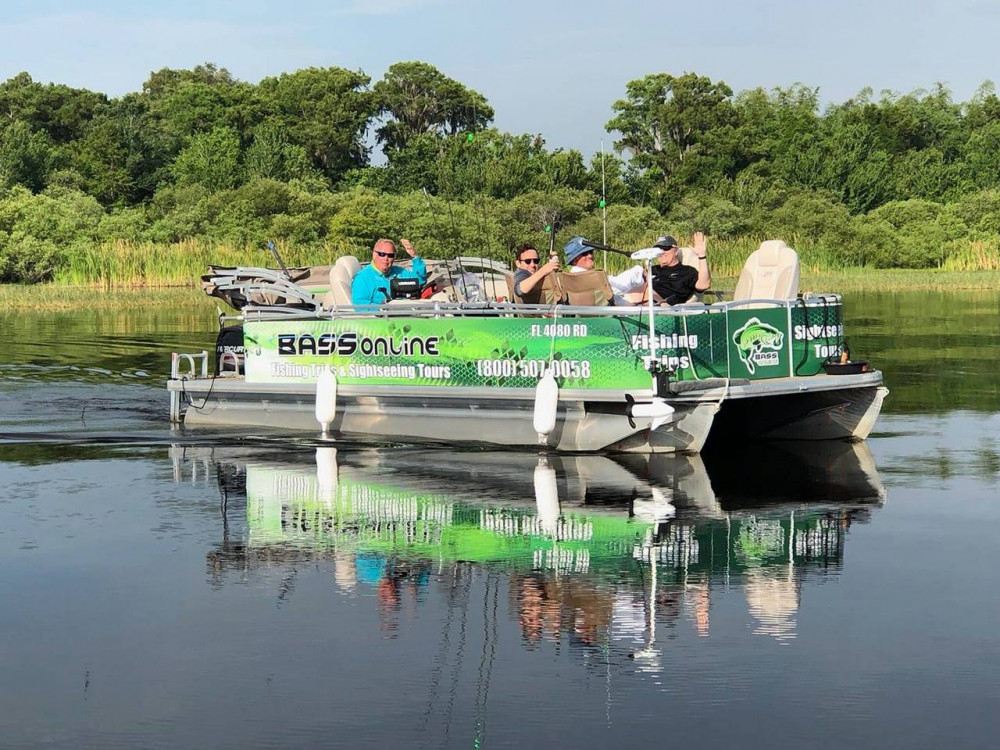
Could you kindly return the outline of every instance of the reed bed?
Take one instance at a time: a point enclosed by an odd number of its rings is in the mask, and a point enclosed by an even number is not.
[[[177,308],[194,309],[201,306],[208,315],[221,302],[210,298],[192,286],[154,289],[134,288],[96,288],[92,285],[74,285],[50,283],[31,285],[0,284],[0,312],[53,312],[85,309],[92,310],[134,310],[154,308]]]
[[[950,249],[942,265],[942,270],[953,271],[1000,271],[1000,238],[995,239],[971,241],[953,245]]]
[[[833,271],[808,271],[804,268],[800,276],[800,289],[821,292],[851,293],[856,292],[941,291],[1000,290],[1000,271],[979,270],[957,271],[938,269],[883,269],[849,268]]]
[[[76,249],[68,256],[66,265],[55,274],[55,284],[92,285],[104,288],[185,286],[194,285],[209,265],[227,266],[276,267],[276,261],[268,249],[257,246],[238,246],[194,240],[170,244],[136,243],[120,241]],[[276,248],[288,267],[326,264],[343,254],[360,252],[358,248],[344,243],[307,248],[277,244]]]
[[[223,302],[207,297],[188,279],[185,286],[152,288],[130,287],[100,287],[59,283],[31,285],[0,285],[0,312],[47,312],[85,309],[98,310],[124,310],[159,308],[201,309],[209,316],[218,306],[228,310]],[[846,293],[865,292],[1000,290],[1000,271],[969,271],[880,269],[846,269],[834,271],[813,271],[804,267],[799,288],[810,291]],[[733,272],[713,274],[713,289],[734,290],[738,274]]]
[[[183,304],[195,299],[206,300],[195,288],[208,265],[276,267],[275,259],[266,248],[190,240],[172,244],[134,243],[122,241],[74,250],[53,283],[31,286],[0,285],[0,309],[43,310]],[[933,289],[1000,289],[1000,238],[951,245],[941,268],[917,270],[901,269],[843,268],[827,249],[793,237],[788,241],[800,254],[802,289],[834,291]],[[727,240],[710,238],[709,252],[714,288],[732,288],[746,259],[759,245],[760,239],[747,237]],[[369,249],[343,242],[307,247],[278,244],[277,249],[288,267],[326,264],[345,254],[356,254],[364,263]],[[634,263],[628,257],[608,253],[608,271],[617,272]],[[176,286],[176,294],[165,293]],[[151,294],[153,288],[166,291]]]
[[[92,285],[104,288],[184,286],[195,284],[208,265],[277,267],[274,258],[268,250],[259,246],[239,246],[195,240],[169,244],[137,243],[121,241],[77,249],[68,257],[66,266],[56,273],[55,284]],[[277,244],[277,250],[288,267],[328,264],[344,254],[355,254],[364,261],[369,253],[369,248],[342,242],[306,248],[300,246]],[[712,272],[718,276],[738,276],[745,260],[760,244],[761,238],[746,237],[727,240],[710,239],[709,249]],[[822,248],[815,248],[789,241],[799,252],[803,269],[815,272],[833,270],[839,266]],[[619,272],[635,262],[622,255],[609,253],[607,257],[608,271]],[[509,262],[509,253],[487,252],[486,256]],[[599,261],[603,262],[603,255],[598,253]]]

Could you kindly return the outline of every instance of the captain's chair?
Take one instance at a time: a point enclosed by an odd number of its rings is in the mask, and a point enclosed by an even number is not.
[[[360,261],[354,255],[345,255],[338,258],[335,264],[346,268],[350,275],[352,280],[362,268]]]
[[[799,282],[799,262],[797,253],[782,240],[769,240],[761,243],[760,247],[749,256],[739,277],[733,297],[733,301],[753,299],[778,299],[789,300],[797,298]]]
[[[323,307],[330,308],[336,306],[351,305],[351,287],[354,276],[361,268],[360,263],[355,256],[341,256],[335,263],[330,272],[330,290],[323,298]]]

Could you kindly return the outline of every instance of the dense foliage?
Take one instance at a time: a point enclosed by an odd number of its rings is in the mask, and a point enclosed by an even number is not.
[[[994,267],[1000,227],[1000,100],[989,82],[967,103],[954,103],[945,87],[902,95],[864,91],[847,102],[821,108],[817,89],[801,86],[734,93],[725,83],[693,74],[654,74],[628,83],[623,98],[613,103],[606,129],[617,137],[615,152],[586,161],[578,150],[547,149],[542,136],[508,134],[489,127],[495,113],[484,97],[423,62],[400,62],[375,83],[361,71],[315,67],[246,84],[215,65],[153,72],[141,91],[118,98],[57,84],[40,84],[24,72],[0,84],[0,281],[41,281],[117,242],[150,248],[193,241],[251,247],[273,238],[294,249],[329,255],[366,246],[377,236],[411,236],[427,256],[477,253],[503,258],[520,241],[547,242],[545,227],[600,238],[602,192],[607,201],[608,242],[629,248],[665,231],[682,235],[699,228],[720,239],[782,236],[815,262],[834,266],[935,267],[959,256]],[[373,144],[385,153],[384,163],[372,165]]]

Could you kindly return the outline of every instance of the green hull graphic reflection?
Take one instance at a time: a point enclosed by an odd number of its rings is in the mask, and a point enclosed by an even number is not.
[[[324,447],[290,462],[287,456],[253,454],[233,460],[246,490],[246,556],[265,550],[273,557],[373,554],[441,563],[458,561],[531,570],[543,569],[589,574],[605,569],[617,576],[634,563],[654,559],[670,568],[732,572],[776,565],[799,564],[840,565],[846,532],[852,522],[883,502],[884,493],[865,445],[840,443],[786,456],[781,476],[763,478],[754,485],[731,457],[722,462],[727,469],[710,479],[705,460],[697,456],[620,457],[586,456],[573,457],[413,450],[345,452]],[[751,451],[743,459],[759,467],[761,458]]]

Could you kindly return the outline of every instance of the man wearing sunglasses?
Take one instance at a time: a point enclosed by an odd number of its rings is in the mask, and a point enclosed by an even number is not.
[[[351,300],[354,305],[382,304],[391,300],[391,280],[395,278],[410,279],[417,279],[422,286],[426,282],[427,276],[425,262],[416,254],[412,244],[408,239],[400,239],[401,246],[412,259],[412,270],[395,266],[396,246],[390,239],[378,239],[374,245],[371,263],[360,271],[353,279],[351,287]]]
[[[554,257],[545,263],[541,265],[539,252],[530,244],[526,243],[518,246],[515,256],[515,264],[517,268],[514,275],[514,294],[523,299],[530,295],[536,288],[540,288],[544,278],[553,272],[559,270],[559,262],[558,257]]]
[[[707,239],[705,233],[697,232],[693,235],[692,244],[696,257],[697,269],[681,263],[680,250],[675,239],[669,235],[659,238],[653,246],[662,250],[657,266],[653,267],[653,290],[665,303],[673,305],[687,301],[696,293],[708,290],[711,284],[711,277],[707,259]]]

